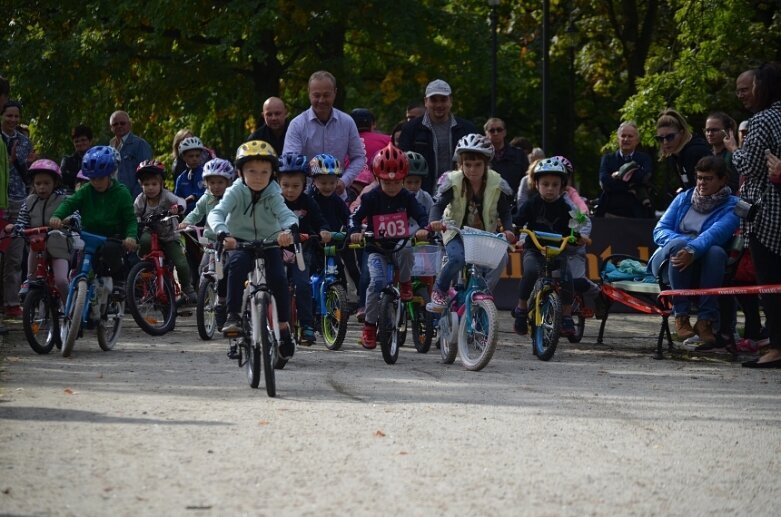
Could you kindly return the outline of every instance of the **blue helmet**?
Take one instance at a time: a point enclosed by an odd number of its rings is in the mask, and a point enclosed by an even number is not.
[[[328,175],[341,176],[342,172],[340,161],[330,154],[319,154],[312,158],[309,164],[312,176]]]
[[[85,154],[82,160],[82,172],[88,179],[94,179],[109,176],[115,172],[117,168],[119,160],[119,154],[113,147],[107,146],[96,146],[89,149]]]
[[[279,168],[278,170],[279,174],[292,173],[302,173],[308,176],[310,171],[308,160],[305,155],[288,152],[289,153],[283,153],[279,158]]]

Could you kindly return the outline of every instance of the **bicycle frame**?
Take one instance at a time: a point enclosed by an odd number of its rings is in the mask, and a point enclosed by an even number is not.
[[[250,272],[242,301],[242,315],[246,310],[246,304],[250,303],[250,310],[253,334],[252,336],[253,342],[260,343],[260,315],[258,311],[258,304],[259,298],[263,293],[267,293],[271,299],[270,308],[271,312],[269,319],[276,342],[280,342],[280,330],[279,332],[277,305],[276,300],[267,284],[265,268],[265,259],[261,256],[256,256],[254,269]]]
[[[82,323],[85,324],[89,322],[90,314],[90,308],[95,292],[96,287],[94,280],[95,276],[92,267],[92,263],[93,257],[97,250],[108,238],[84,231],[80,233],[81,238],[84,242],[84,246],[82,263],[79,272],[74,275],[69,284],[69,290],[65,305],[65,314],[69,314],[73,301],[77,286],[80,280],[86,279],[88,287],[84,308],[82,314]]]
[[[574,240],[574,237],[544,232],[537,232],[523,228],[520,233],[528,235],[534,245],[542,254],[545,259],[545,268],[544,275],[539,277],[533,291],[535,294],[534,304],[535,310],[535,326],[542,326],[542,311],[535,309],[539,308],[542,296],[548,289],[557,289],[559,284],[557,279],[553,275],[553,260],[562,254],[570,242]],[[545,245],[540,242],[540,240],[557,243],[561,243],[559,246]]]
[[[30,246],[30,251],[35,253],[36,262],[36,266],[33,278],[30,281],[30,288],[39,288],[46,287],[53,295],[59,296],[59,292],[56,288],[51,267],[51,257],[45,257],[46,247],[46,241],[49,229],[48,227],[37,227],[37,228],[24,229],[23,233]]]
[[[150,232],[151,240],[150,251],[141,258],[141,261],[149,261],[154,264],[156,281],[155,298],[159,300],[163,303],[169,303],[164,286],[164,280],[165,276],[169,276],[173,281],[173,276],[172,265],[165,263],[165,255],[160,245],[159,236],[155,231],[151,229],[151,224],[142,223],[143,226],[150,227]],[[175,300],[181,294],[181,290],[177,282],[173,282]]]
[[[312,290],[315,308],[317,309],[317,315],[322,315],[326,313],[327,309],[326,305],[328,288],[332,285],[343,282],[339,275],[337,261],[337,256],[338,248],[334,245],[327,245],[323,247],[324,259],[324,268],[320,274],[314,274],[310,276],[310,282]]]

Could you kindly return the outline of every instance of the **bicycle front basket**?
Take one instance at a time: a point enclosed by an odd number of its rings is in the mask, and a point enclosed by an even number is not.
[[[468,227],[464,227],[461,231],[465,252],[465,263],[494,269],[499,265],[506,254],[508,245],[507,241],[493,233],[480,230]]]

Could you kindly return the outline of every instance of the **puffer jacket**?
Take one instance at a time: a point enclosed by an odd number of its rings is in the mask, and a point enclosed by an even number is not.
[[[298,222],[298,218],[285,204],[279,185],[273,180],[254,200],[252,191],[242,180],[238,180],[230,187],[226,191],[221,201],[208,213],[207,222],[216,235],[225,232],[238,239],[246,241],[252,241],[270,239],[280,232],[289,229]]]

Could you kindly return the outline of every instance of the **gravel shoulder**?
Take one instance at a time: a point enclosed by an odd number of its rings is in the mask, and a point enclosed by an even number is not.
[[[248,388],[243,371],[225,357],[224,341],[200,342],[191,317],[178,320],[176,332],[154,339],[135,329],[129,317],[116,351],[101,352],[92,334],[77,342],[73,358],[33,354],[16,323],[0,348],[0,513],[14,515],[315,515],[358,514],[399,515],[615,515],[781,514],[781,371],[751,371],[718,358],[655,361],[651,356],[658,321],[645,316],[611,316],[605,345],[595,345],[597,324],[590,320],[580,345],[562,344],[553,361],[544,364],[533,357],[526,340],[502,331],[498,350],[486,370],[476,373],[441,364],[436,348],[424,356],[404,347],[397,365],[386,366],[379,351],[366,351],[357,346],[359,326],[353,322],[342,352],[329,352],[321,345],[302,349],[277,377],[279,398]],[[512,328],[505,311],[500,328]]]

